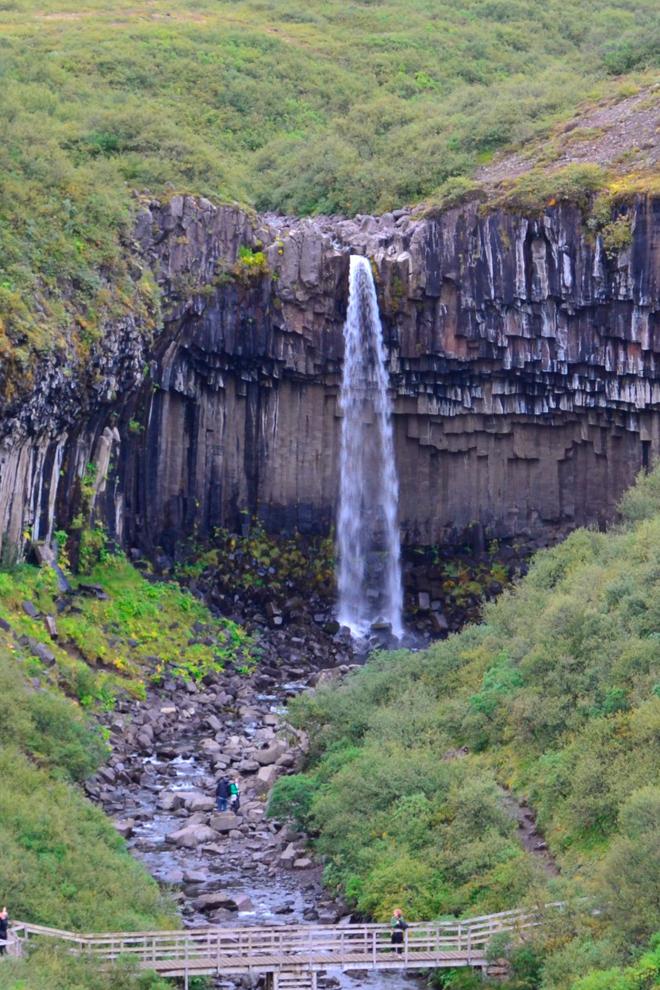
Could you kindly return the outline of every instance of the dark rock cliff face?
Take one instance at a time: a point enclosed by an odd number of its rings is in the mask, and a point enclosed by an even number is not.
[[[578,208],[557,205],[535,219],[500,212],[483,215],[473,203],[434,219],[414,220],[405,210],[378,218],[293,220],[269,216],[259,218],[192,198],[175,197],[167,204],[151,203],[139,215],[135,236],[141,263],[153,270],[163,293],[163,324],[151,343],[135,319],[109,327],[94,357],[93,386],[84,390],[62,367],[44,367],[32,399],[17,410],[6,411],[0,455],[0,531],[8,543],[20,542],[24,533],[43,539],[72,521],[85,472],[94,476],[94,512],[124,544],[170,552],[181,536],[208,533],[216,526],[236,527],[257,513],[270,529],[327,530],[333,521],[338,484],[338,391],[350,252],[367,254],[373,262],[390,359],[403,542],[427,544],[455,540],[465,527],[478,522],[491,536],[549,540],[577,525],[608,519],[621,492],[660,451],[660,399],[658,305],[658,243],[660,203],[642,199],[631,209],[632,242],[615,257],[607,257],[600,238],[587,236]]]

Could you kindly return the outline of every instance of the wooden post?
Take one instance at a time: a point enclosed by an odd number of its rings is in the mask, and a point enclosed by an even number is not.
[[[471,927],[468,927],[467,936],[467,961],[468,965],[471,965],[471,942],[472,932]]]

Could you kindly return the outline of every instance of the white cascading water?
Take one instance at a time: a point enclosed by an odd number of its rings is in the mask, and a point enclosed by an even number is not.
[[[340,491],[337,532],[339,562],[338,579],[339,607],[337,620],[359,638],[365,636],[374,622],[389,624],[394,637],[402,637],[402,590],[398,520],[398,481],[395,462],[391,413],[382,329],[373,277],[369,261],[362,256],[351,256],[349,305],[344,330],[345,350],[339,403],[342,413],[340,468]]]

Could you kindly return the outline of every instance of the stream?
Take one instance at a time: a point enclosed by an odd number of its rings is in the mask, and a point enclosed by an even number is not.
[[[265,690],[237,674],[220,675],[202,687],[168,681],[143,702],[124,702],[109,722],[113,755],[88,788],[91,797],[101,803],[126,838],[129,849],[175,899],[185,927],[349,922],[348,908],[329,897],[321,885],[321,868],[311,860],[304,837],[289,826],[271,821],[265,816],[265,799],[275,777],[299,765],[305,741],[284,730],[282,714],[289,698],[310,687],[315,675],[311,672],[285,670],[283,681],[270,683]],[[350,990],[359,986],[372,990],[394,990],[401,987],[420,990],[422,980],[397,973],[345,974],[331,969],[320,984]],[[220,771],[240,780],[241,804],[239,815],[216,814],[214,807],[215,780]],[[217,986],[233,985],[235,980],[220,979]]]

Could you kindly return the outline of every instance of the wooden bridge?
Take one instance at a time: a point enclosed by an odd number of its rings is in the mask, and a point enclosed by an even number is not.
[[[155,971],[164,977],[182,977],[187,990],[190,978],[199,975],[242,975],[265,976],[271,990],[315,990],[318,972],[334,968],[345,970],[424,970],[442,967],[471,967],[485,970],[488,966],[486,951],[492,936],[507,931],[515,938],[523,938],[524,932],[541,924],[541,912],[509,911],[461,921],[414,923],[406,930],[403,944],[397,948],[391,944],[391,927],[381,924],[248,926],[232,928],[205,927],[180,931],[128,933],[77,934],[20,922],[12,923],[8,948],[9,955],[24,955],[31,944],[44,940],[58,941],[76,955],[94,958],[103,964],[130,958],[141,968]]]

